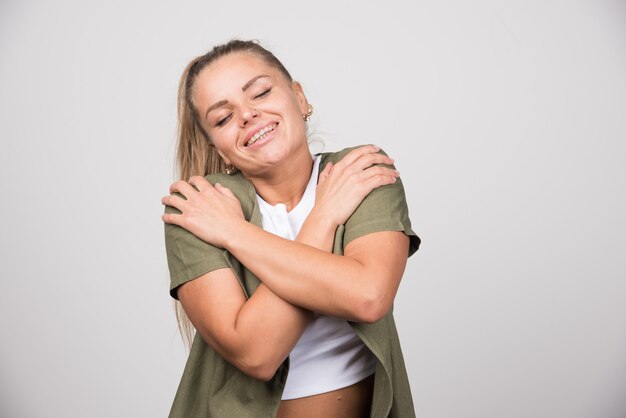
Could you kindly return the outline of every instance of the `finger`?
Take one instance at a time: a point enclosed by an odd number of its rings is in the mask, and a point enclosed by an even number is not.
[[[324,178],[328,177],[331,173],[333,168],[333,163],[329,161],[323,170],[320,174],[319,177],[323,179]]]
[[[398,178],[394,176],[384,175],[376,175],[368,178],[360,183],[361,189],[364,193],[366,195],[373,190],[379,187],[396,183]]]
[[[377,165],[364,169],[360,175],[363,179],[371,177],[377,175],[382,175],[396,177],[400,177],[400,172],[396,169],[381,165]]]
[[[351,151],[339,162],[335,165],[349,166],[356,160],[363,155],[376,153],[381,150],[378,146],[372,145],[366,145],[355,149]]]
[[[183,215],[179,215],[170,213],[166,213],[161,216],[161,217],[164,223],[171,224],[180,225],[181,220]]]
[[[371,154],[366,154],[359,157],[352,165],[354,168],[362,170],[377,164],[382,164],[392,166],[394,162],[392,158],[386,155],[377,153],[373,153]]]
[[[229,188],[228,188],[224,186],[219,183],[215,183],[215,187],[217,191],[218,191],[222,194],[228,197],[235,198],[237,198],[236,197]]]
[[[200,176],[192,176],[189,180],[189,184],[190,184],[195,187],[198,191],[202,192],[204,190],[208,188],[211,188],[212,186],[204,177]]]
[[[178,192],[180,193],[187,198],[188,198],[193,195],[196,191],[190,184],[182,180],[181,180],[174,182],[170,187],[170,193]]]
[[[380,165],[385,166],[390,166],[393,170],[393,159],[383,154],[373,153],[368,154],[363,154],[350,165],[344,167],[343,171],[349,176],[357,175],[363,171],[372,167]]]
[[[182,212],[183,212],[186,207],[187,207],[187,202],[184,198],[174,194],[175,195],[171,195],[165,196],[161,199],[161,203],[164,205],[173,207],[177,209]]]

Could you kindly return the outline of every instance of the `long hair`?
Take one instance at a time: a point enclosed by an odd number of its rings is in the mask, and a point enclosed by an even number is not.
[[[200,124],[200,114],[193,101],[193,90],[196,79],[202,70],[220,58],[235,53],[247,53],[254,54],[261,58],[268,64],[276,68],[291,82],[292,77],[282,63],[269,51],[261,46],[257,41],[232,40],[224,44],[216,46],[203,55],[197,57],[188,64],[181,77],[178,88],[178,127],[176,160],[180,179],[187,181],[191,177],[197,175],[204,176],[224,171],[226,165],[213,145],[210,138]],[[190,347],[195,332],[194,328],[178,300],[175,300],[174,305],[179,330],[185,344]]]

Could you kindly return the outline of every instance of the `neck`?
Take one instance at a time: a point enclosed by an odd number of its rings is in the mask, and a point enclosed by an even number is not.
[[[254,178],[250,179],[254,186],[258,195],[265,201],[272,205],[280,203],[285,204],[287,211],[291,211],[302,199],[311,175],[313,166],[313,160],[307,146],[306,152],[302,152],[279,167],[268,176],[261,178]]]

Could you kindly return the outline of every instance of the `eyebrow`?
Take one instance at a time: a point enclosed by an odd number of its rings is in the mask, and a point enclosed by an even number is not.
[[[255,77],[254,77],[247,82],[246,82],[242,88],[243,93],[244,92],[248,89],[259,79],[265,77],[269,77],[269,75],[265,75],[263,74]],[[222,100],[215,103],[208,108],[205,113],[205,120],[210,112],[215,109],[225,105],[229,103],[227,100]]]
[[[250,80],[242,87],[242,91],[244,92],[253,84],[259,79],[265,77],[269,77],[269,75],[260,75],[255,77]]]
[[[212,105],[206,110],[205,115],[205,120],[210,112],[215,109],[225,105],[229,102],[225,100],[221,100]]]

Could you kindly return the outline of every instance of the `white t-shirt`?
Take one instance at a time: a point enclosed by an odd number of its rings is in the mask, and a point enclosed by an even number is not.
[[[314,316],[290,354],[290,368],[282,398],[283,400],[299,398],[327,392],[351,385],[374,373],[377,360],[356,334],[346,320],[324,315],[314,314]],[[260,208],[263,229],[274,234],[291,240],[295,239],[304,221],[314,206],[320,159],[319,155],[314,158],[313,170],[302,199],[290,212],[286,212],[286,206],[280,203],[273,206],[263,200],[260,196],[256,196]]]

